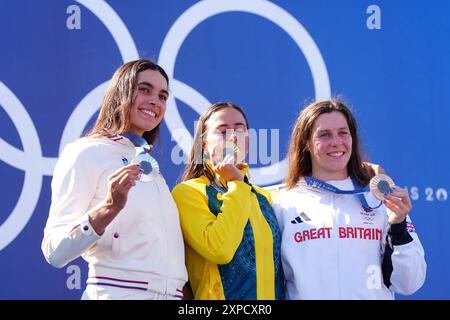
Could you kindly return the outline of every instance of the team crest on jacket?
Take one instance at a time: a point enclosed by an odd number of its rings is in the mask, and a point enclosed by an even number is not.
[[[412,232],[416,232],[414,225],[410,222],[407,222],[407,223],[406,227],[407,231],[411,233]]]
[[[375,211],[369,208],[364,208],[366,207],[361,206],[360,215],[361,213],[361,218],[363,219],[363,223],[368,224],[373,224],[373,222],[375,215]]]

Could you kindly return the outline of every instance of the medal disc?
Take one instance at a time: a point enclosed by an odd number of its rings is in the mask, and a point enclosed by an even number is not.
[[[395,185],[394,181],[388,176],[384,174],[377,174],[371,179],[370,184],[370,190],[373,195],[382,202],[384,199],[385,194],[392,192],[392,190]]]
[[[139,163],[140,165],[141,173],[139,181],[144,182],[148,182],[153,180],[159,173],[159,166],[157,162],[148,152],[141,150],[139,152],[138,150],[136,157],[132,159],[131,163]]]

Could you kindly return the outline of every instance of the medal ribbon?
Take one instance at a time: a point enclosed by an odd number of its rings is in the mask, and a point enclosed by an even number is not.
[[[359,187],[353,190],[342,190],[330,184],[323,181],[310,176],[305,176],[304,178],[308,186],[332,192],[336,194],[351,195],[356,195],[364,209],[369,210],[373,210],[379,208],[383,204],[381,200],[379,205],[375,207],[370,207],[368,204],[364,194],[370,191],[368,187],[363,188]],[[360,185],[352,178],[353,185]]]

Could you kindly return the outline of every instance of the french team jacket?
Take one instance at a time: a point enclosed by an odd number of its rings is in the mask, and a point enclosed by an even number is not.
[[[356,196],[336,194],[332,192],[310,187],[301,179],[295,188],[283,192],[274,200],[274,208],[282,234],[281,256],[286,279],[286,299],[394,299],[394,292],[406,295],[412,294],[422,286],[425,280],[426,268],[424,257],[424,251],[409,217],[402,223],[390,226],[388,222],[386,209],[384,205],[372,211],[364,209]],[[326,181],[342,190],[354,190],[351,178],[339,181]],[[373,208],[380,202],[367,192],[366,199]]]
[[[66,146],[59,159],[55,168],[52,183],[52,201],[48,220],[44,232],[42,250],[47,261],[55,267],[62,267],[81,255],[89,264],[89,274],[88,283],[103,285],[104,287],[133,288],[141,292],[146,290],[167,296],[182,297],[182,289],[187,279],[184,254],[184,247],[177,209],[164,178],[159,174],[152,182],[138,182],[130,189],[126,205],[109,225],[101,236],[97,235],[90,224],[87,213],[105,199],[108,191],[108,177],[135,156],[135,147],[129,139],[120,136],[113,140],[106,137],[94,137],[82,138]]]

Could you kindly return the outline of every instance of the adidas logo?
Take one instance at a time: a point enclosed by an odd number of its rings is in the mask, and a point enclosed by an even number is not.
[[[303,212],[301,212],[295,219],[290,222],[293,224],[303,223],[305,221],[311,221],[311,219]]]

